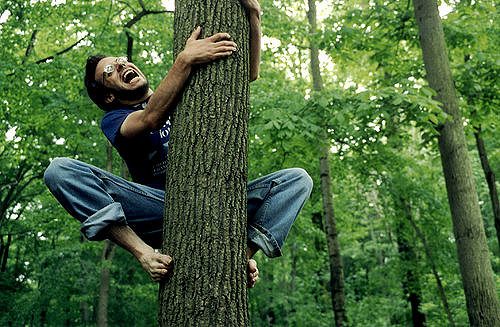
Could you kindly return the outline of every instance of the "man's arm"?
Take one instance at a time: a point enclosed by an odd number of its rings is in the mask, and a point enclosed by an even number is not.
[[[230,40],[229,34],[225,33],[218,33],[210,37],[203,39],[198,39],[202,29],[198,27],[187,40],[185,48],[177,57],[172,67],[151,97],[145,110],[136,111],[127,116],[121,126],[120,131],[121,135],[127,138],[131,138],[140,134],[160,128],[165,122],[174,105],[177,98],[181,93],[194,65],[205,63],[229,56],[236,50],[236,43]]]
[[[246,9],[248,11],[250,28],[250,82],[256,80],[259,76],[260,59],[261,39],[261,27],[260,16],[261,8],[258,0],[241,0],[242,4]]]
[[[172,267],[172,258],[167,255],[156,253],[153,248],[148,245],[141,239],[137,235],[129,226],[123,225],[110,225],[107,236],[113,241],[123,248],[132,253],[153,280],[158,281],[167,276]]]

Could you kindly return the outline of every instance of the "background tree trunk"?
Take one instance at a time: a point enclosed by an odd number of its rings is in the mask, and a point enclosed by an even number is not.
[[[344,326],[347,322],[345,304],[343,267],[334,212],[333,201],[333,194],[331,186],[331,181],[329,155],[329,145],[328,134],[325,127],[322,137],[325,144],[320,147],[320,170],[321,190],[324,216],[330,266],[330,278],[332,298],[332,303],[335,320],[336,327]],[[314,39],[317,27],[316,18],[316,5],[315,0],[308,0],[308,5],[309,9],[307,14],[310,26],[310,48],[311,68],[313,87],[314,91],[319,92],[323,90],[323,83],[319,63],[319,51]]]
[[[217,0],[200,1],[190,0],[177,0],[174,23],[174,49],[175,57],[182,50],[188,37],[199,24],[202,28],[202,38],[220,32],[228,32],[238,46],[238,51],[228,58],[194,68],[174,115],[170,142],[166,183],[166,196],[163,252],[173,256],[175,266],[172,277],[160,285],[160,304],[159,321],[161,326],[247,326],[248,320],[246,282],[246,219],[247,145],[247,129],[249,98],[249,24],[244,10],[239,1]]]
[[[472,326],[500,326],[500,305],[496,292],[486,239],[483,225],[470,161],[468,155],[464,132],[448,60],[444,36],[437,5],[436,0],[414,0],[415,15],[419,28],[422,51],[429,84],[437,93],[436,99],[443,104],[443,110],[452,117],[440,127],[439,146],[454,229],[460,268],[466,299],[469,320]]]
[[[7,264],[9,253],[9,249],[11,245],[12,238],[12,234],[8,232],[6,244],[4,244],[3,240],[3,236],[4,235],[0,236],[1,243],[0,250],[0,272],[5,272],[7,268]]]
[[[431,267],[432,272],[434,277],[436,281],[438,291],[445,313],[446,313],[449,324],[450,327],[454,327],[455,323],[450,309],[445,291],[440,277],[437,268],[431,249],[427,242],[426,238],[421,230],[417,225],[414,220],[412,215],[410,206],[406,202],[407,210],[411,213],[407,217],[417,236],[422,243],[426,256]]]
[[[104,245],[101,262],[102,267],[101,268],[100,286],[99,293],[99,298],[97,310],[97,327],[108,327],[108,312],[109,294],[111,278],[110,273],[110,266],[114,252],[115,244],[109,240],[104,241]]]
[[[497,239],[500,248],[500,207],[497,189],[496,186],[496,180],[495,175],[493,171],[490,166],[486,150],[481,134],[481,126],[480,126],[475,129],[474,134],[477,148],[483,170],[487,183],[489,191],[490,199],[491,200],[494,219],[494,223],[496,231]]]
[[[404,220],[411,220],[411,211],[407,208],[405,199],[400,198],[398,201],[398,210],[401,214],[397,222],[396,232],[399,256],[400,256],[401,268],[403,272],[403,279],[402,283],[407,302],[409,302],[411,309],[413,327],[421,327],[425,326],[426,320],[426,316],[421,310],[421,291],[418,268],[418,256],[412,241],[414,238],[408,230]]]
[[[104,243],[103,251],[101,259],[101,271],[99,295],[99,299],[97,309],[97,327],[108,327],[108,313],[109,293],[111,277],[110,276],[110,267],[112,259],[114,252],[115,244],[109,240],[106,240]],[[113,148],[110,142],[107,142],[106,151],[107,155],[106,168],[107,171],[112,172],[113,168]]]

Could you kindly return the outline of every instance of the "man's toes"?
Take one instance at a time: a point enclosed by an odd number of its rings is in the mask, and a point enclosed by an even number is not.
[[[258,270],[257,268],[257,264],[255,260],[253,259],[249,259],[247,267],[248,271],[248,272],[253,273]]]
[[[253,278],[248,281],[247,286],[249,288],[253,288],[255,285],[258,279],[258,276],[257,278]]]

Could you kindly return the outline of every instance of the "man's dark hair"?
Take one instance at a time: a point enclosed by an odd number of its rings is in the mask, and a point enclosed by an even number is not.
[[[84,79],[84,83],[88,94],[91,100],[100,108],[105,111],[108,111],[114,108],[114,104],[105,102],[106,97],[109,93],[110,89],[104,85],[100,80],[95,80],[95,73],[98,63],[107,56],[100,55],[93,55],[88,57],[86,64],[86,70]]]

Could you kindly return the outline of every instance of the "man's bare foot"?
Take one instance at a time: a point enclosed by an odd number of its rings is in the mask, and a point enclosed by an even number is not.
[[[173,262],[171,257],[167,255],[159,253],[153,251],[144,254],[140,257],[138,259],[145,271],[148,273],[152,280],[158,282],[169,275],[173,267]]]
[[[253,288],[259,278],[259,270],[258,270],[256,261],[254,259],[250,259],[248,260],[247,271],[248,275],[247,282],[247,288]]]

